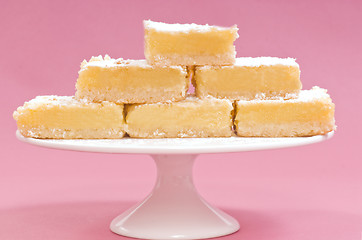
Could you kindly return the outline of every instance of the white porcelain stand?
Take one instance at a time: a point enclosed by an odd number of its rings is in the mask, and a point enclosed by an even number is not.
[[[145,200],[120,215],[113,220],[110,227],[113,232],[124,236],[145,239],[199,239],[217,237],[233,233],[239,229],[239,224],[235,219],[222,211],[211,206],[199,195],[193,183],[192,170],[193,164],[197,154],[204,153],[253,151],[257,150],[281,148],[305,145],[320,142],[333,136],[333,132],[326,135],[301,138],[206,138],[184,139],[135,139],[127,138],[116,140],[47,140],[26,138],[17,132],[17,136],[21,141],[40,146],[51,148],[95,152],[120,153],[136,153],[151,154],[157,166],[157,179],[153,190]]]
[[[112,221],[111,226],[111,230],[118,234],[126,236],[144,239],[197,239],[208,238],[226,235],[234,232],[239,229],[239,224],[235,219],[218,209],[212,207],[199,195],[193,183],[192,172],[193,165],[196,155],[152,155],[157,166],[157,180],[153,190],[149,196],[141,203],[125,212]]]

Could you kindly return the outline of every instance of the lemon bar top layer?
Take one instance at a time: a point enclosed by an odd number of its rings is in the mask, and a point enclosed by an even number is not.
[[[124,124],[123,105],[118,105],[110,102],[94,103],[87,102],[86,100],[78,100],[73,97],[67,96],[39,96],[34,99],[26,103],[15,111],[13,116],[16,121],[21,134],[27,137],[44,138],[121,138],[124,134]]]
[[[292,58],[263,57],[251,58],[243,58],[237,58],[235,64],[230,66],[197,66],[195,70],[193,81],[195,88],[196,95],[201,98],[209,96],[220,98],[227,98],[233,100],[250,100],[256,98],[268,99],[275,98],[295,98],[299,92],[302,86],[300,79],[300,72],[298,63]]]
[[[235,123],[238,136],[253,137],[251,136],[276,137],[311,136],[314,135],[325,134],[335,129],[334,110],[334,105],[326,90],[318,87],[315,87],[310,90],[302,90],[297,99],[281,100],[257,100],[247,101],[241,100],[236,103],[236,112]]]
[[[148,62],[153,65],[229,65],[234,63],[236,53],[233,43],[238,37],[238,29],[236,25],[229,28],[205,25],[189,24],[169,24],[149,21],[144,21],[145,35],[145,56]]]
[[[191,137],[230,137],[232,132],[232,115],[233,107],[231,101],[227,100],[221,100],[210,98],[201,100],[194,97],[189,97],[182,101],[170,103],[163,103],[130,105],[126,107],[127,114],[126,118],[127,128],[127,132],[131,137],[144,138]]]
[[[135,60],[113,59],[108,56],[100,56],[96,57],[92,57],[89,62],[83,60],[76,85],[77,90],[76,95],[77,98],[84,98],[94,102],[109,101],[119,103],[146,103],[172,101],[177,101],[185,99],[189,84],[189,81],[186,67],[176,66],[164,67],[166,66],[152,66],[147,64],[146,60]]]

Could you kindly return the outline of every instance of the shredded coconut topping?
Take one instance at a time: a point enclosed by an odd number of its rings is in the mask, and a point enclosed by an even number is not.
[[[308,101],[312,101],[316,99],[327,99],[331,100],[329,94],[328,94],[326,89],[321,88],[317,86],[315,86],[310,90],[304,90],[300,91],[299,97],[296,100],[307,102]]]
[[[309,102],[317,100],[327,101],[331,101],[331,99],[326,89],[321,88],[317,86],[316,86],[309,90],[301,90],[297,98],[293,98],[289,99],[286,100],[282,98],[269,100],[257,98],[253,100],[249,101],[245,100],[240,100],[237,102],[241,102],[244,104],[251,104],[263,102]]]
[[[106,104],[115,105],[115,103],[113,103],[105,101],[101,103],[95,103],[91,102],[86,99],[77,99],[73,96],[64,96],[48,95],[46,96],[38,96],[31,100],[27,102],[25,102],[23,107],[19,107],[20,109],[24,108],[29,109],[35,109],[41,107],[63,106],[86,105],[94,105],[101,104],[105,105]]]
[[[84,60],[81,64],[81,71],[85,69],[90,66],[93,67],[102,67],[106,68],[115,67],[125,67],[130,66],[134,67],[147,68],[155,68],[155,66],[149,65],[145,59],[135,60],[119,58],[117,59],[112,58],[108,55],[105,55],[104,58],[100,55],[96,57],[93,56],[89,61]],[[168,68],[176,69],[180,69],[181,70],[186,71],[186,68],[181,66],[168,66]],[[166,68],[166,66],[158,66],[158,68]]]
[[[235,66],[243,66],[258,67],[262,65],[268,66],[273,65],[278,65],[295,66],[299,67],[294,58],[288,58],[268,57],[254,57],[256,58],[248,57],[239,57],[241,58],[236,58]]]
[[[157,31],[168,32],[188,32],[192,31],[203,32],[207,32],[213,30],[223,30],[232,28],[236,30],[237,31],[238,29],[236,25],[234,25],[230,28],[217,26],[211,26],[207,24],[205,25],[199,25],[194,23],[188,24],[181,24],[175,23],[177,24],[171,24],[160,22],[156,22],[149,20],[145,20],[144,23],[144,28],[147,29],[153,29]]]

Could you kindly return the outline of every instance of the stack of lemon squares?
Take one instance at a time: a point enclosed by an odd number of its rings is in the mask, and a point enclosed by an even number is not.
[[[145,60],[125,60],[121,58],[115,59],[108,56],[98,56],[82,62],[76,86],[75,96],[39,96],[20,107],[13,113],[20,133],[26,137],[41,138],[85,139],[92,138],[121,138],[127,135],[133,138],[219,137],[290,137],[319,135],[335,130],[334,105],[326,90],[316,87],[309,90],[302,90],[299,66],[293,58],[260,57],[254,58],[246,57],[236,58],[234,42],[238,37],[238,27],[234,26],[227,28],[207,25],[187,24],[169,24],[144,20],[145,40]],[[195,89],[195,93],[187,93],[191,81]]]

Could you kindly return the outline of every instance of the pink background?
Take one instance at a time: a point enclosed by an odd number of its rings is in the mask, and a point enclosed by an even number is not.
[[[88,239],[128,239],[109,232],[109,222],[121,212],[143,198],[152,188],[155,177],[155,167],[149,156],[118,154],[100,154],[54,150],[36,147],[19,142],[15,137],[16,125],[11,113],[25,101],[41,94],[73,95],[80,61],[95,55],[107,53],[114,57],[133,58],[143,58],[143,31],[142,20],[149,19],[170,22],[206,23],[226,26],[238,24],[240,37],[236,43],[238,56],[264,56],[295,57],[300,65],[302,82],[305,90],[317,85],[328,89],[336,105],[336,117],[338,129],[333,139],[323,143],[297,148],[244,153],[200,155],[194,169],[196,185],[204,197],[214,204],[237,218],[241,225],[240,232],[220,239],[296,240],[317,239],[321,240],[360,239],[362,228],[362,127],[361,95],[362,87],[361,71],[362,65],[362,1],[266,1],[30,1],[2,1],[0,9],[0,50],[1,107],[0,216],[0,239],[14,240],[23,239]]]

